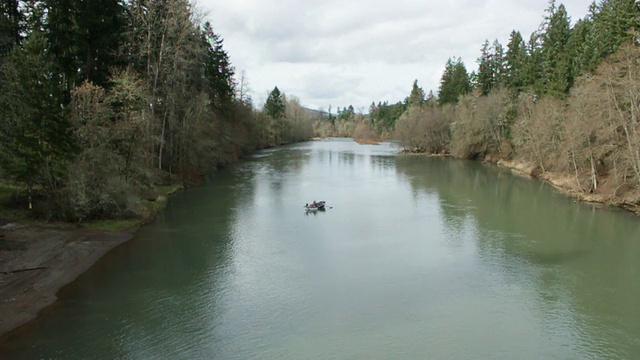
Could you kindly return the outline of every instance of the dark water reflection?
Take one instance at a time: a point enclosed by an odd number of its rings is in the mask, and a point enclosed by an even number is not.
[[[463,240],[466,227],[470,222],[477,233],[474,237],[479,257],[498,274],[502,274],[510,286],[528,285],[534,293],[535,307],[543,318],[549,336],[559,335],[564,330],[575,330],[576,342],[565,344],[567,348],[574,347],[578,352],[569,351],[564,355],[554,354],[561,358],[573,357],[636,358],[640,356],[640,311],[635,300],[640,294],[640,228],[637,217],[619,210],[600,210],[595,205],[575,204],[568,198],[556,192],[540,182],[521,179],[507,171],[464,161],[435,159],[421,159],[430,170],[427,174],[416,169],[414,159],[400,159],[397,164],[398,170],[410,178],[414,191],[439,194],[442,221],[453,235],[453,241]]]
[[[393,145],[361,146],[345,139],[307,143],[269,150],[218,174],[205,186],[188,190],[172,198],[168,208],[154,223],[141,230],[134,240],[115,250],[60,294],[60,300],[35,321],[0,342],[0,357],[13,359],[56,358],[64,359],[111,358],[293,359],[494,358],[514,359],[567,358],[640,358],[640,316],[636,300],[640,294],[640,221],[630,214],[575,203],[539,182],[520,178],[506,171],[475,163],[450,159],[400,155]],[[303,203],[325,199],[330,208],[323,212],[304,213]]]

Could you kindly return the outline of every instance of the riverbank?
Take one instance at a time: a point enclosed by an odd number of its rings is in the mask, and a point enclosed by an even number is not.
[[[139,218],[128,220],[105,220],[84,224],[80,227],[70,224],[50,225],[31,221],[27,210],[3,209],[4,213],[0,218],[0,338],[37,317],[40,311],[54,303],[61,288],[70,283],[90,268],[107,253],[119,245],[131,239],[139,228],[152,220],[166,206],[169,196],[184,188],[182,184],[175,183],[156,187],[158,194],[155,199],[141,199],[144,209]],[[6,191],[6,187],[0,187],[0,200],[16,190]],[[200,180],[187,182],[192,186],[199,184]]]
[[[486,157],[479,160],[485,163],[493,165],[510,170],[514,173],[519,175],[537,179],[546,182],[556,189],[577,201],[588,203],[600,204],[606,206],[617,207],[634,213],[640,217],[640,205],[636,200],[640,198],[640,194],[630,191],[626,192],[618,197],[611,194],[616,190],[611,190],[609,184],[609,179],[601,179],[602,186],[600,190],[592,192],[586,192],[581,190],[577,184],[574,177],[565,174],[549,171],[541,173],[535,164],[521,160],[510,160],[500,159],[496,157]],[[434,157],[450,157],[450,154],[433,154],[422,152],[401,151],[402,155],[416,155]]]
[[[485,162],[491,163],[503,168],[509,169],[514,173],[538,179],[547,182],[559,191],[571,197],[577,201],[600,204],[608,206],[618,207],[634,213],[640,216],[640,206],[633,200],[638,198],[638,194],[628,192],[621,196],[615,196],[607,191],[585,192],[579,188],[574,178],[564,174],[548,171],[540,174],[536,165],[534,164],[519,160],[503,160],[491,161],[485,158]],[[607,181],[605,178],[602,182],[606,190],[607,185]]]
[[[119,245],[131,239],[139,227],[152,220],[166,205],[168,196],[183,188],[181,184],[157,187],[159,194],[155,200],[144,202],[145,211],[140,219],[113,221],[106,220],[87,224],[82,227],[67,225],[51,226],[31,221],[21,221],[25,215],[21,214],[10,220],[0,220],[0,337],[14,329],[36,318],[41,310],[55,302],[57,292],[91,267],[107,253]]]
[[[56,293],[65,285],[71,282],[97,262],[104,255],[115,247],[132,238],[134,231],[104,231],[79,228],[72,229],[52,228],[14,223],[7,223],[0,226],[0,336],[36,318],[41,310],[52,304],[56,299]]]

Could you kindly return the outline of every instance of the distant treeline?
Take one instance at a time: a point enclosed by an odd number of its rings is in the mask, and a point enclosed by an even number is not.
[[[379,136],[397,138],[407,151],[451,154],[458,157],[497,160],[513,160],[532,164],[536,173],[553,173],[568,179],[578,191],[598,193],[615,202],[640,204],[640,49],[638,45],[640,25],[640,6],[635,0],[601,0],[590,7],[589,14],[572,25],[565,8],[551,0],[539,29],[525,41],[520,32],[514,30],[505,49],[497,40],[482,43],[477,72],[468,73],[462,60],[452,58],[447,61],[437,96],[432,93],[427,94],[414,82],[411,93],[404,101],[390,105],[386,102],[371,105],[368,115],[359,120]],[[356,120],[351,129],[359,126]]]
[[[288,99],[275,88],[262,112],[254,110],[245,76],[238,78],[223,45],[223,39],[189,2],[184,0],[24,0],[8,0],[0,2],[0,179],[26,189],[16,199],[23,207],[28,196],[33,198],[35,215],[49,219],[76,221],[97,218],[136,216],[144,212],[141,200],[155,197],[154,185],[166,182],[194,179],[255,149],[311,138],[313,131],[309,115],[295,98]]]

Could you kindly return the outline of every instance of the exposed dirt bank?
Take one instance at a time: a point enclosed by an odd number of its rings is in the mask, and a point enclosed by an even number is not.
[[[501,167],[507,168],[518,174],[540,179],[550,184],[560,191],[571,196],[578,201],[603,204],[622,208],[640,215],[640,206],[634,201],[638,198],[636,193],[628,193],[618,196],[614,196],[611,192],[607,190],[602,191],[586,192],[580,189],[574,178],[560,173],[549,172],[539,173],[538,168],[533,164],[516,160],[498,160],[496,164]],[[603,180],[603,186],[606,190],[607,180]]]
[[[56,301],[56,294],[61,287],[71,282],[97,262],[103,255],[118,245],[130,239],[134,235],[130,232],[111,232],[83,229],[58,229],[12,223],[8,223],[0,226],[0,336],[37,317],[39,311]]]
[[[640,194],[634,191],[621,192],[616,195],[617,190],[610,186],[611,181],[605,177],[600,179],[601,185],[598,190],[589,192],[585,191],[579,187],[574,177],[565,174],[547,171],[543,173],[540,170],[535,164],[526,161],[518,160],[508,160],[500,159],[497,156],[493,157],[485,157],[481,160],[486,163],[509,169],[516,174],[545,181],[558,190],[578,201],[600,204],[617,207],[633,212],[640,216],[640,204],[638,201]],[[421,152],[402,151],[402,155],[441,156],[452,156],[449,154],[433,154]]]

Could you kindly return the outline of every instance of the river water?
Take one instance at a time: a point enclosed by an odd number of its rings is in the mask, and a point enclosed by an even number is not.
[[[37,320],[15,331],[0,344],[0,357],[11,359],[572,359],[639,359],[640,351],[640,219],[628,213],[576,203],[542,183],[475,162],[400,154],[392,144],[358,145],[352,141],[335,139],[298,144],[264,151],[215,175],[206,185],[176,194],[156,221],[140,230],[134,239],[105,256],[97,265],[59,293],[60,299]],[[327,200],[325,212],[305,213],[303,204],[315,200]]]

